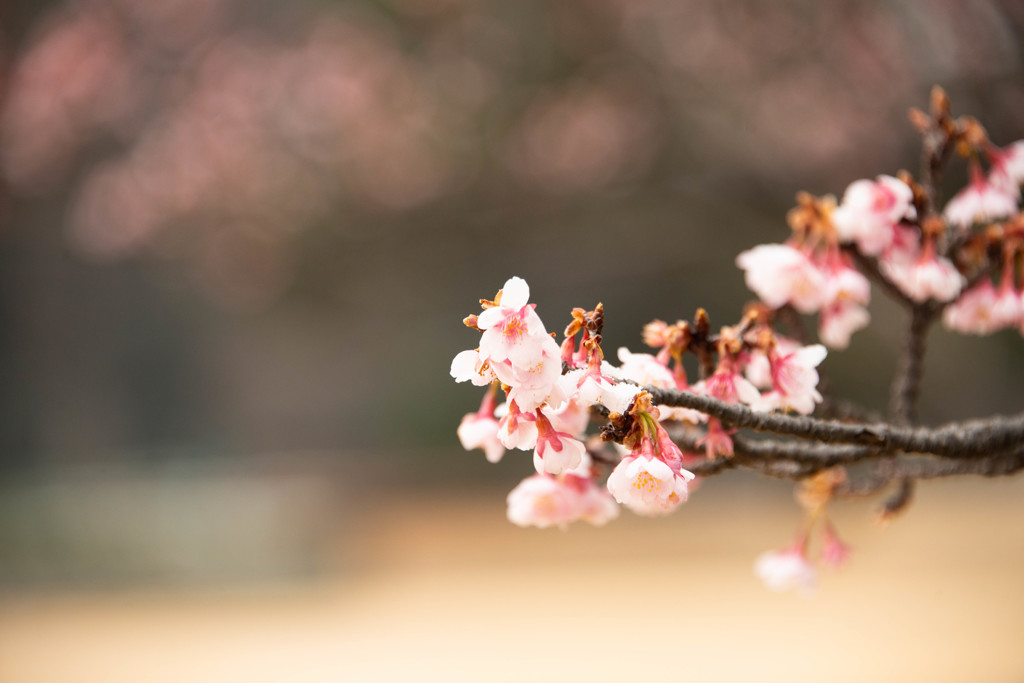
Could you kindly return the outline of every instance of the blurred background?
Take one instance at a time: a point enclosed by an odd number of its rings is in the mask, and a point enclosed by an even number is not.
[[[1017,481],[927,483],[907,516],[883,531],[873,527],[869,504],[839,509],[840,530],[855,547],[855,561],[809,601],[766,593],[749,571],[757,552],[786,544],[800,517],[789,486],[735,473],[708,482],[686,507],[664,521],[623,517],[606,529],[520,530],[504,520],[504,496],[533,466],[511,453],[498,467],[460,449],[454,428],[482,395],[447,375],[452,356],[477,342],[460,321],[513,274],[526,278],[548,328],[561,329],[572,306],[606,305],[606,349],[641,349],[640,327],[652,318],[688,318],[703,305],[716,326],[734,323],[749,295],[732,260],[745,247],[786,239],[785,213],[798,189],[839,195],[854,179],[916,168],[919,147],[905,115],[941,83],[958,113],[975,114],[998,144],[1024,138],[1024,5],[1013,0],[835,2],[673,1],[265,0],[12,0],[0,17],[0,681],[355,680],[547,680],[571,671],[599,681],[652,673],[734,680],[1023,680],[1024,485]],[[976,340],[933,331],[920,412],[928,422],[1024,410],[1024,342],[1015,331]],[[883,409],[902,331],[900,312],[876,291],[872,326],[824,364],[840,394]],[[964,168],[954,165],[947,190],[963,184]]]

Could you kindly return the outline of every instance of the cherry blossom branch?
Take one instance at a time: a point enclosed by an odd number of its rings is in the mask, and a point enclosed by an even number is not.
[[[973,460],[942,460],[919,458],[898,463],[893,469],[892,473],[878,473],[846,484],[837,489],[836,494],[846,497],[853,497],[874,495],[887,486],[897,477],[913,480],[931,479],[951,476],[970,475],[989,477],[1005,476],[1024,470],[1024,450],[1018,448],[1004,454],[990,458]]]
[[[747,439],[737,435],[734,439],[735,452],[732,457],[707,460],[686,466],[690,471],[700,476],[711,476],[733,469],[745,469],[779,479],[801,480],[816,473],[840,465],[850,465],[872,458],[887,458],[872,476],[846,486],[842,495],[859,496],[874,494],[897,480],[902,480],[901,489],[912,486],[912,480],[967,474],[975,474],[991,477],[1012,474],[1024,468],[1024,445],[1016,445],[1010,450],[968,460],[941,458],[928,455],[901,462],[890,452],[874,446],[841,444],[832,445],[776,440]],[[696,450],[698,440],[693,434],[677,435],[676,440],[684,450]],[[898,496],[908,501],[912,491],[901,490]]]
[[[827,444],[845,443],[872,446],[880,450],[924,453],[960,459],[979,457],[1001,452],[1024,440],[1024,413],[1013,416],[996,416],[992,418],[949,423],[935,428],[903,426],[885,423],[849,423],[776,413],[756,412],[743,405],[727,403],[716,399],[683,391],[646,387],[656,404],[693,409],[718,419],[730,426],[799,437]]]

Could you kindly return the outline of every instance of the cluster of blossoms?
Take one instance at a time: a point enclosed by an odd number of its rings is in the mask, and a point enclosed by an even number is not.
[[[686,500],[692,475],[683,468],[683,455],[658,422],[658,409],[643,400],[640,383],[655,366],[671,379],[671,374],[651,357],[631,359],[618,369],[604,361],[599,339],[604,314],[601,305],[589,313],[577,308],[560,347],[548,333],[529,300],[529,286],[519,277],[509,279],[493,301],[482,300],[483,313],[467,318],[466,324],[481,331],[479,347],[456,355],[450,373],[457,380],[490,387],[478,412],[464,416],[458,434],[466,449],[482,448],[493,463],[501,459],[506,449],[532,450],[536,474],[522,482],[509,496],[509,519],[520,525],[563,526],[580,518],[599,525],[617,516],[618,508],[612,499],[642,514],[661,514]],[[638,427],[631,440],[632,449],[611,474],[606,488],[597,486],[600,469],[584,442],[594,405],[611,415],[630,414]],[[497,406],[496,394],[502,389],[506,401]]]
[[[466,318],[465,323],[481,332],[478,347],[458,353],[451,365],[453,379],[488,388],[478,411],[464,416],[457,433],[466,450],[482,449],[490,462],[499,462],[507,450],[532,451],[535,471],[508,495],[508,518],[521,526],[564,526],[577,519],[600,525],[618,516],[618,504],[640,515],[663,515],[687,500],[695,476],[686,468],[687,463],[734,454],[731,433],[718,421],[696,411],[655,405],[645,387],[684,390],[762,411],[789,410],[808,415],[821,400],[816,367],[827,354],[822,345],[803,346],[773,332],[765,306],[751,306],[739,324],[711,335],[706,314],[699,310],[694,323],[654,321],[645,328],[644,340],[659,352],[655,355],[618,349],[618,367],[606,361],[600,344],[605,312],[600,304],[592,311],[575,308],[561,345],[549,334],[530,301],[527,282],[513,276],[492,300],[480,300],[484,311]],[[705,457],[683,452],[665,427],[694,430],[703,422],[707,426],[693,444],[704,449]],[[683,362],[684,353],[696,354],[706,368],[704,380],[689,384]],[[600,437],[586,436],[593,417],[608,418]],[[597,483],[609,468],[604,487]]]
[[[930,115],[914,110],[911,117],[925,139],[926,177],[921,185],[906,171],[851,183],[840,201],[801,194],[787,218],[793,233],[787,243],[759,245],[735,259],[760,301],[748,304],[739,323],[712,333],[707,314],[700,308],[692,321],[653,321],[644,328],[643,339],[654,354],[618,349],[618,366],[608,363],[601,348],[604,308],[574,309],[560,345],[547,331],[529,300],[528,284],[514,276],[492,300],[481,300],[482,312],[465,318],[466,325],[481,332],[477,347],[457,354],[450,369],[455,380],[488,388],[479,410],[464,417],[457,433],[466,450],[481,448],[490,462],[498,462],[508,450],[532,451],[535,471],[508,495],[508,519],[521,526],[562,527],[581,519],[600,526],[619,515],[619,504],[640,515],[663,515],[687,500],[698,473],[720,472],[719,464],[738,455],[732,409],[748,414],[778,412],[809,416],[823,403],[818,368],[830,348],[847,348],[853,333],[869,324],[870,278],[912,311],[911,335],[921,335],[938,315],[950,330],[979,335],[1010,327],[1024,331],[1024,305],[1018,273],[1024,270],[1024,216],[1019,212],[1020,186],[1024,179],[1024,140],[1001,149],[991,144],[979,123],[968,117],[952,118],[944,92],[935,90]],[[829,462],[807,469],[808,451],[798,447],[779,456],[788,469],[761,468],[764,473],[802,481],[797,498],[808,513],[792,546],[759,556],[754,570],[771,589],[810,592],[818,577],[810,552],[813,531],[820,528],[820,565],[842,565],[849,553],[827,516],[827,504],[845,484],[846,472]],[[938,211],[938,175],[953,150],[966,157],[970,182]],[[909,422],[916,389],[899,377],[894,389],[894,420]],[[806,343],[800,315],[818,314],[818,343]],[[691,384],[683,362],[688,353],[695,357],[700,379]],[[761,440],[759,458],[771,466],[772,443]],[[713,410],[714,416],[689,408],[657,404],[656,399]],[[910,498],[903,478],[903,495],[886,511],[895,512]],[[894,478],[891,460],[880,476],[881,486]],[[592,421],[604,421],[599,434],[587,434]],[[777,322],[785,322],[790,338],[775,331]],[[921,344],[907,344],[908,353],[920,353]],[[895,457],[880,447],[874,455]]]
[[[1024,225],[1020,213],[1020,186],[1024,181],[1024,140],[1001,149],[990,143],[981,125],[968,116],[953,120],[943,94],[934,100],[932,117],[915,110],[911,118],[924,134],[942,132],[947,150],[956,148],[968,157],[969,184],[948,201],[940,214],[934,210],[928,192],[907,172],[851,182],[838,205],[832,196],[817,198],[800,193],[797,207],[787,215],[793,234],[785,244],[760,245],[737,256],[736,263],[745,273],[746,283],[767,306],[778,308],[789,305],[804,314],[819,313],[819,338],[824,345],[837,349],[847,348],[852,333],[869,324],[870,281],[856,267],[866,263],[913,304],[932,302],[945,306],[943,322],[952,331],[982,335],[1013,326],[1024,332],[1024,301],[1016,274],[1021,256]],[[997,288],[990,276],[1001,269]],[[983,173],[981,159],[988,160],[989,172]]]

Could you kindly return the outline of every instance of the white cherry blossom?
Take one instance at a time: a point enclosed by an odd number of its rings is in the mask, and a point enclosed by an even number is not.
[[[765,244],[741,253],[736,260],[736,265],[745,271],[745,281],[748,287],[773,309],[789,303],[802,313],[813,313],[823,305],[825,277],[806,253],[791,246],[778,244]]]
[[[810,564],[802,551],[798,547],[785,550],[764,552],[755,560],[754,572],[770,590],[780,592],[794,589],[806,597],[813,595],[817,584],[818,573],[816,569]]]
[[[913,203],[913,193],[910,187],[898,179],[887,175],[881,175],[875,180],[857,180],[845,190],[842,202],[832,213],[832,221],[842,242],[856,242],[859,250],[866,255],[878,255],[893,242],[893,227],[903,219],[912,219],[917,215]]]
[[[1017,211],[1019,195],[1019,189],[1016,184],[1009,184],[998,174],[987,180],[976,167],[972,167],[971,182],[947,202],[942,215],[950,225],[965,230],[977,223],[982,223],[1007,217]]]
[[[500,293],[498,305],[486,309],[478,316],[477,325],[483,332],[480,341],[480,354],[494,362],[509,361],[514,365],[530,366],[541,352],[540,343],[545,339],[550,340],[540,319],[529,300],[529,288],[526,282],[518,277],[511,277],[505,284]]]
[[[695,476],[684,468],[676,472],[660,459],[642,454],[625,456],[609,476],[607,484],[609,490],[616,501],[638,514],[650,516],[667,514],[688,498],[688,482]]]

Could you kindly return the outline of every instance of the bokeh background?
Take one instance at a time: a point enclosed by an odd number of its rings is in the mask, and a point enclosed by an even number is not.
[[[459,449],[454,428],[481,396],[448,378],[450,359],[476,340],[459,322],[514,273],[527,279],[548,328],[559,329],[572,306],[606,305],[606,347],[641,350],[640,327],[651,318],[686,318],[703,305],[716,325],[733,323],[749,297],[732,259],[745,247],[786,238],[784,216],[797,189],[840,195],[851,180],[917,166],[918,146],[905,114],[938,82],[950,93],[956,113],[974,113],[1000,144],[1024,138],[1024,5],[1013,0],[787,1],[565,0],[294,0],[13,0],[0,13],[0,681],[512,680],[652,675],[740,680],[1020,681],[1024,676],[1024,485],[1018,480],[927,483],[909,514],[883,531],[873,525],[870,505],[839,506],[840,531],[855,548],[855,560],[809,601],[766,593],[749,571],[757,552],[786,544],[799,518],[789,486],[735,473],[708,482],[686,507],[663,521],[623,517],[605,529],[521,530],[504,521],[504,496],[532,467],[513,453],[497,467]],[[979,340],[933,331],[920,412],[928,422],[1024,410],[1024,340],[1014,331]],[[883,409],[903,327],[897,309],[876,292],[872,326],[824,364],[838,391],[871,407]],[[947,190],[964,181],[963,167],[953,167]]]

